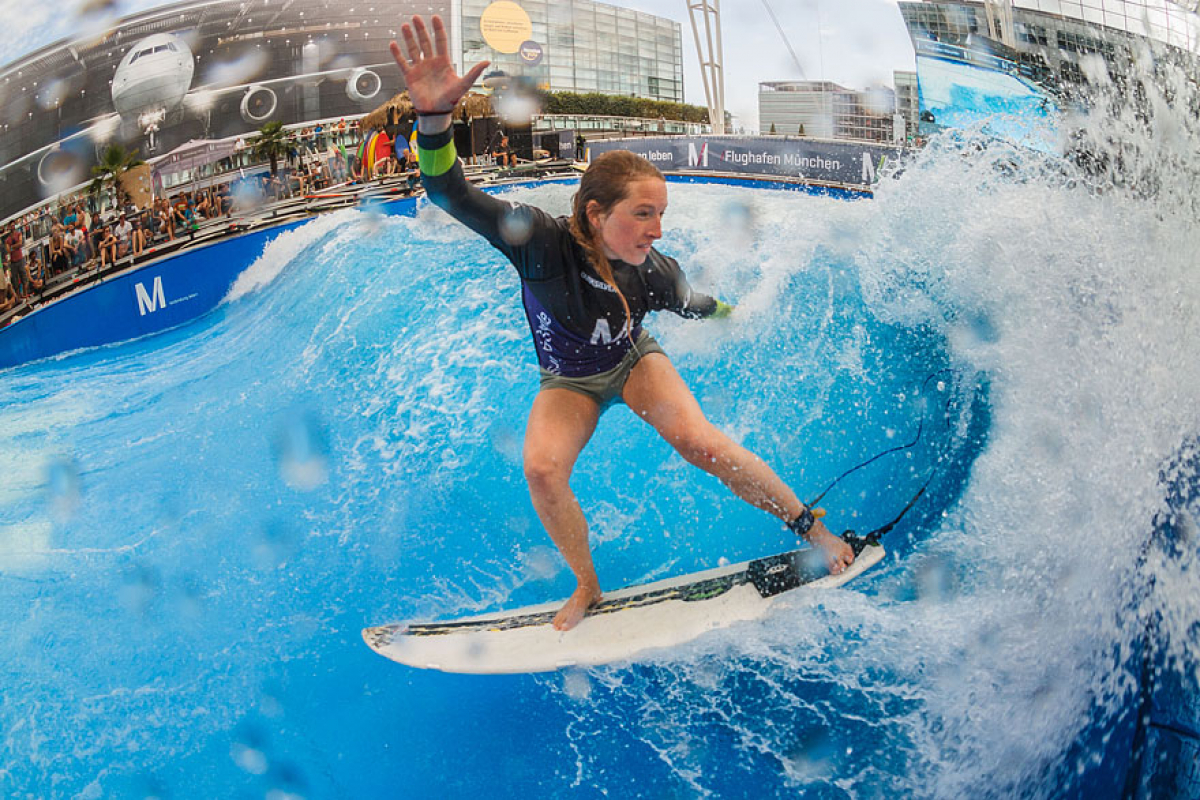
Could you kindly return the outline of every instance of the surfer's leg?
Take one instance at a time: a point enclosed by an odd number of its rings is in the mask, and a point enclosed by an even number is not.
[[[796,519],[805,508],[796,495],[764,461],[732,440],[708,421],[691,391],[664,354],[652,353],[639,360],[632,370],[623,390],[623,399],[630,409],[648,422],[690,463],[717,477],[740,498],[786,522]],[[832,572],[839,572],[853,561],[853,552],[845,542],[831,534],[819,519],[805,537],[826,552]]]
[[[524,469],[532,500],[541,522],[566,560],[577,580],[577,588],[555,618],[554,625],[558,630],[567,630],[578,624],[588,609],[600,599],[601,592],[591,557],[586,520],[569,483],[575,461],[594,431],[600,415],[599,405],[589,397],[567,389],[555,388],[541,390],[535,398],[528,421],[524,447]]]

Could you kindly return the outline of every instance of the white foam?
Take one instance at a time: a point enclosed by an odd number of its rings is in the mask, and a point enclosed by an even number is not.
[[[262,255],[240,274],[222,302],[229,303],[272,283],[285,268],[290,264],[309,246],[336,230],[362,220],[364,213],[353,210],[344,210],[318,216],[299,227],[282,233],[267,242]]]

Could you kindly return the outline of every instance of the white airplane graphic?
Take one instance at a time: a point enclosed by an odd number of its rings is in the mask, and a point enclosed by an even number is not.
[[[17,165],[36,160],[38,180],[45,186],[53,186],[57,159],[67,145],[86,136],[98,145],[110,140],[121,125],[135,126],[146,139],[151,153],[155,150],[157,134],[166,118],[189,113],[203,115],[210,111],[218,96],[242,93],[239,111],[244,121],[257,128],[272,117],[278,108],[277,87],[290,84],[317,84],[327,80],[344,81],[347,97],[361,104],[375,98],[383,89],[382,79],[376,70],[389,67],[389,62],[352,67],[343,67],[266,80],[226,84],[218,81],[192,88],[197,60],[185,39],[175,33],[157,33],[143,38],[130,47],[115,69],[111,85],[111,98],[115,112],[89,120],[74,134],[38,149],[0,167],[0,174]]]

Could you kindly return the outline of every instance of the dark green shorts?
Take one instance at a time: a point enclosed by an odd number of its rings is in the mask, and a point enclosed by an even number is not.
[[[618,365],[612,369],[595,375],[580,377],[568,377],[552,373],[544,369],[540,369],[540,384],[539,391],[554,388],[567,389],[587,396],[594,400],[602,409],[621,399],[621,392],[634,365],[643,357],[652,353],[666,353],[652,336],[643,330],[634,345],[626,354]]]

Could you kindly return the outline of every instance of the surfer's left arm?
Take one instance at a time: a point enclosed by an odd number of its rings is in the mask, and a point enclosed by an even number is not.
[[[648,307],[657,310],[669,310],[683,317],[691,319],[716,318],[726,318],[732,313],[734,306],[703,293],[693,290],[677,261],[656,251],[651,251],[651,269],[647,272]]]

